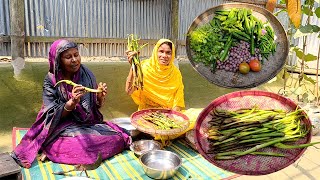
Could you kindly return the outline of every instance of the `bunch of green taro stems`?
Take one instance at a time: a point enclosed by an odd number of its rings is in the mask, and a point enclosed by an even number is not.
[[[180,128],[181,126],[177,123],[176,123],[174,119],[170,118],[166,115],[163,113],[156,112],[152,112],[152,113],[141,116],[143,119],[152,123],[156,126],[157,129],[162,130],[168,130],[176,128]],[[143,123],[142,121],[141,123]]]
[[[311,129],[302,123],[305,116],[302,109],[297,109],[291,112],[287,112],[283,110],[274,109],[268,110],[263,110],[256,107],[248,109],[240,109],[235,111],[219,110],[215,109],[211,111],[212,118],[209,122],[208,136],[209,148],[207,153],[214,153],[214,158],[218,160],[225,160],[234,159],[247,154],[269,156],[274,156],[281,157],[285,156],[284,154],[269,152],[261,151],[263,148],[271,146],[284,149],[303,148],[319,143],[319,142],[304,144],[290,145],[286,142],[290,142],[293,144],[298,140],[305,137]]]
[[[127,39],[128,43],[127,44],[127,49],[130,51],[138,52],[137,53],[133,58],[132,62],[133,76],[134,77],[132,86],[139,89],[143,89],[143,75],[141,67],[141,62],[139,56],[139,51],[144,47],[148,44],[147,43],[141,46],[139,46],[139,39],[135,35],[131,34],[129,34]]]

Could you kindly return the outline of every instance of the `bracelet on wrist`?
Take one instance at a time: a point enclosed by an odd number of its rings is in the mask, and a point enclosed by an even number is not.
[[[76,106],[73,110],[72,108],[71,110],[66,108],[66,106],[64,106],[64,110],[68,112],[70,112],[76,109]]]

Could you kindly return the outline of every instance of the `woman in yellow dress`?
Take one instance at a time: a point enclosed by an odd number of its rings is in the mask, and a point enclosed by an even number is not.
[[[143,89],[137,88],[133,86],[133,81],[134,79],[132,69],[131,67],[127,78],[125,91],[130,95],[134,101],[138,106],[138,110],[146,109],[151,108],[165,108],[180,111],[188,116],[190,120],[190,125],[188,129],[178,134],[172,136],[164,137],[159,137],[155,136],[155,139],[159,139],[163,140],[169,139],[173,139],[183,134],[188,130],[192,129],[195,123],[196,117],[199,114],[200,110],[191,109],[185,110],[184,93],[184,87],[181,73],[179,69],[174,65],[175,51],[175,47],[173,43],[168,39],[160,39],[156,44],[153,50],[152,56],[148,59],[141,61],[141,67],[143,75]],[[127,51],[128,60],[131,65],[132,59],[138,53],[131,51]]]
[[[175,55],[175,48],[173,44],[170,40],[166,39],[160,39],[154,47],[152,55],[149,59],[141,61],[141,67],[143,74],[143,90],[135,88],[132,83],[133,83],[133,78],[132,67],[130,70],[126,83],[126,90],[127,94],[131,96],[137,105],[139,110],[150,108],[167,108],[179,111],[185,108],[184,97],[184,87],[180,70],[173,63]],[[127,51],[129,64],[130,62],[130,65],[133,57],[138,52],[129,52]]]

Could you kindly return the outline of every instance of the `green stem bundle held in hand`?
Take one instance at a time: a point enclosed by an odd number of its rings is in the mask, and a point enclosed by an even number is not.
[[[55,85],[56,86],[61,83],[63,82],[70,85],[75,86],[82,86],[78,84],[77,84],[70,80],[62,80],[58,81]],[[89,92],[98,93],[103,91],[100,89],[94,89],[86,87],[84,87],[84,89],[85,91]]]
[[[303,110],[299,109],[291,112],[287,112],[283,110],[278,110],[274,109],[268,110],[263,110],[256,107],[248,109],[242,109],[235,111],[230,111],[213,109],[211,113],[212,119],[208,122],[209,126],[207,133],[209,145],[208,153],[213,153],[215,154],[214,158],[218,160],[228,160],[237,158],[247,154],[267,156],[276,156],[281,157],[286,155],[272,152],[258,151],[264,148],[271,146],[275,148],[285,149],[304,148],[320,143],[320,142],[292,145],[292,142],[296,142],[298,139],[303,138],[309,133],[311,127],[307,127],[303,122],[304,115]],[[284,144],[291,141],[291,145]]]
[[[143,89],[143,75],[141,67],[141,62],[139,57],[139,53],[137,53],[133,58],[132,64],[133,74],[133,82],[132,86],[135,88],[139,89]],[[146,46],[148,44],[145,44],[141,46],[139,46],[139,39],[135,35],[131,34],[130,34],[127,39],[128,43],[127,45],[127,49],[130,51],[139,52],[142,48]]]

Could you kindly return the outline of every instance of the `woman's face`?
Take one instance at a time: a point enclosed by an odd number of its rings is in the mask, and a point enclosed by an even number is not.
[[[158,56],[159,64],[162,65],[167,65],[165,66],[169,65],[171,59],[172,53],[172,51],[169,45],[165,44],[163,44],[159,47],[158,52]]]
[[[76,48],[71,48],[61,53],[61,66],[64,72],[69,73],[74,73],[78,71],[80,67],[81,62],[81,58],[79,52]]]

